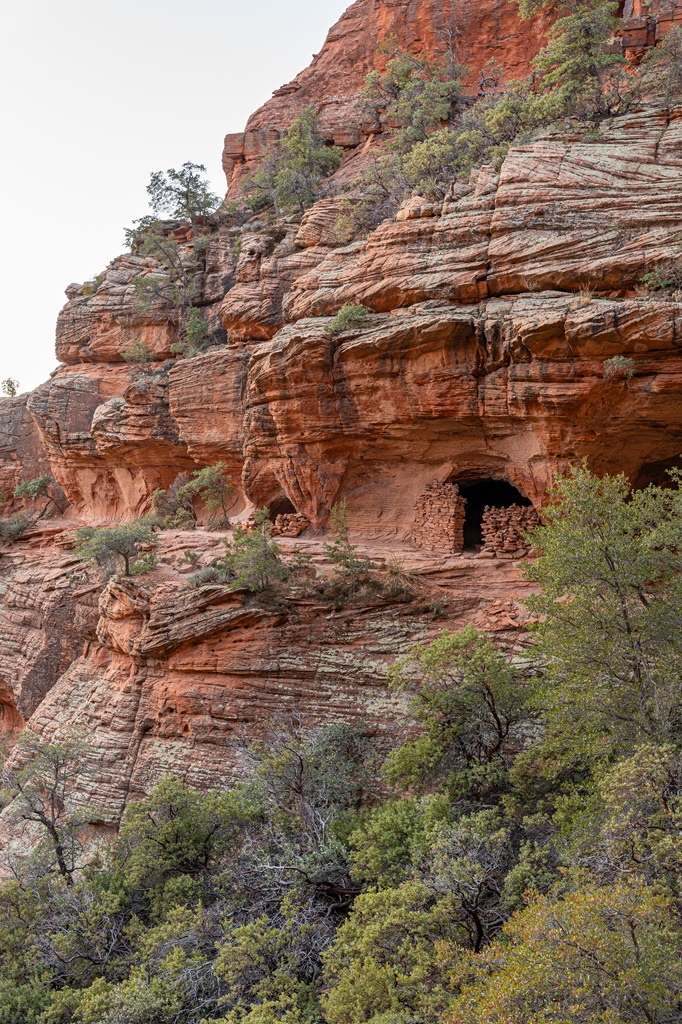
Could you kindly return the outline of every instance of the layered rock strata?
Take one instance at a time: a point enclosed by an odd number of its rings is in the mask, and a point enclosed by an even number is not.
[[[481,481],[505,481],[540,508],[554,471],[584,458],[599,472],[623,472],[635,483],[663,482],[682,451],[682,302],[641,291],[643,272],[682,253],[682,111],[645,108],[584,133],[547,132],[511,151],[499,171],[483,167],[439,205],[416,196],[367,238],[350,242],[338,229],[338,197],[325,197],[296,225],[209,223],[196,280],[198,303],[210,325],[213,345],[198,357],[170,361],[178,323],[162,305],[139,313],[133,278],[159,269],[135,255],[119,257],[88,287],[72,286],[58,325],[57,350],[63,365],[27,399],[0,399],[0,486],[10,496],[19,480],[50,472],[71,503],[63,518],[40,524],[0,559],[0,729],[10,735],[26,723],[49,739],[76,725],[93,739],[92,769],[82,796],[98,803],[101,823],[115,824],[124,806],[167,771],[207,786],[240,772],[241,744],[258,733],[264,720],[294,708],[315,723],[353,719],[380,733],[400,718],[400,703],[387,687],[386,666],[411,643],[470,622],[517,642],[525,620],[520,601],[529,591],[514,560],[448,556],[460,542],[461,510],[446,523],[448,550],[417,548],[429,530],[429,503],[419,496],[445,494]],[[224,462],[236,487],[230,515],[245,522],[256,507],[268,506],[288,554],[310,554],[317,579],[285,591],[268,605],[220,586],[189,587],[188,576],[224,553],[223,537],[203,530],[162,535],[157,570],[138,581],[94,582],[73,555],[75,527],[110,524],[147,513],[155,488],[168,486],[178,473]],[[354,99],[377,43],[396,29],[433,57],[445,19],[470,16],[464,6],[397,0],[359,0],[339,23],[313,67],[253,119],[227,169],[237,175],[264,150],[269,123],[280,131],[327,81],[336,83],[322,112],[326,132],[350,150],[357,142]],[[332,571],[323,548],[330,509],[345,499],[353,541],[380,566],[399,559],[417,583],[408,598],[374,597],[338,609],[321,592]],[[478,33],[461,38],[485,59],[503,49],[510,73],[524,73],[540,39],[509,20],[512,4],[486,0]],[[487,547],[506,555],[522,552],[517,512],[488,515]],[[365,304],[370,312],[359,329],[336,336],[325,329],[342,305]],[[153,362],[141,376],[125,362],[125,353],[138,338],[153,348]],[[628,373],[612,375],[604,364],[615,355],[627,360]],[[179,241],[189,251],[194,243],[185,230]]]

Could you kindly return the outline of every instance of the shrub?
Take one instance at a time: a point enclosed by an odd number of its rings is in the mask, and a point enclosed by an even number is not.
[[[198,496],[203,502],[209,517],[209,528],[219,529],[229,525],[229,502],[234,491],[224,463],[218,462],[194,472],[190,478],[185,474],[179,474],[168,490],[158,489],[153,494],[153,505],[158,523],[162,529],[172,529],[192,527],[196,524],[197,518],[194,506],[194,499]]]
[[[251,195],[251,206],[273,204],[276,216],[286,213],[303,213],[321,194],[324,179],[330,176],[340,166],[344,151],[339,147],[327,145],[320,134],[318,117],[314,105],[307,105],[285,134],[279,145],[263,162],[257,174],[245,184]]]
[[[643,94],[662,99],[669,104],[677,102],[682,94],[682,30],[679,26],[672,29],[658,45],[649,49],[641,62]]]
[[[159,526],[163,529],[174,529],[191,528],[196,525],[196,515],[193,504],[194,489],[188,476],[184,473],[178,475],[168,490],[156,489],[153,494],[152,501],[155,516]]]
[[[336,230],[338,235],[351,239],[359,233],[365,235],[371,232],[384,220],[393,217],[406,197],[410,194],[412,183],[403,166],[403,159],[395,153],[375,157],[369,161],[344,197],[341,204],[342,212],[337,222]]]
[[[403,154],[409,152],[415,144],[422,141],[437,127],[452,120],[460,93],[460,81],[464,68],[453,63],[448,68],[426,61],[410,53],[393,48],[385,73],[371,71],[365,80],[365,86],[360,98],[360,106],[366,117],[374,121],[383,119],[397,127],[393,134],[392,145],[396,152]]]
[[[154,352],[151,346],[149,346],[140,339],[136,339],[128,345],[121,349],[121,354],[125,362],[130,366],[134,378],[138,378],[148,374],[154,359]]]
[[[333,538],[332,544],[325,544],[325,552],[332,563],[336,565],[338,573],[343,576],[353,585],[357,583],[360,577],[366,574],[373,568],[373,564],[370,560],[360,557],[355,546],[350,543],[347,519],[347,504],[345,500],[332,508],[330,519],[330,527]]]
[[[610,42],[619,25],[616,15],[617,3],[612,0],[587,0],[569,6],[569,13],[557,20],[549,31],[550,42],[533,61],[534,66],[541,76],[541,87],[555,108],[554,116],[575,116],[587,118],[611,116],[628,108],[631,97],[631,81],[624,71],[625,59],[620,49],[614,49]]]
[[[151,520],[142,519],[133,522],[121,524],[111,528],[96,528],[86,527],[78,530],[76,552],[78,557],[85,561],[93,561],[110,573],[114,572],[117,565],[123,564],[123,575],[128,576],[134,573],[148,572],[153,566],[149,553],[142,553],[141,549],[155,543]]]
[[[218,529],[229,526],[229,514],[230,500],[234,494],[235,490],[226,471],[226,465],[220,461],[212,465],[202,468],[193,474],[191,484],[192,491],[203,501],[205,509],[209,516],[209,528]]]
[[[408,571],[404,559],[393,558],[386,561],[386,566],[387,580],[384,586],[384,591],[388,597],[395,598],[402,598],[407,599],[414,595],[414,576]]]
[[[171,352],[189,359],[199,354],[207,348],[210,342],[210,332],[209,323],[198,308],[192,307],[185,312],[182,322],[182,332],[180,338],[171,345]]]
[[[18,514],[8,519],[0,520],[0,542],[7,544],[11,544],[24,534],[31,524],[30,518],[23,514]]]
[[[226,556],[225,563],[235,576],[235,586],[244,586],[254,592],[261,592],[271,585],[274,580],[286,578],[287,570],[282,562],[278,545],[271,538],[271,526],[268,509],[264,508],[256,512],[254,528],[250,531],[238,526],[234,530],[232,543],[226,540]]]
[[[326,333],[335,338],[339,335],[347,332],[360,330],[365,324],[367,317],[371,311],[363,305],[359,304],[349,304],[342,307],[330,323],[324,329]]]
[[[27,499],[33,503],[37,503],[41,498],[46,500],[38,518],[45,516],[54,511],[58,511],[61,503],[60,498],[61,492],[50,475],[44,474],[29,481],[22,481],[17,487],[14,493],[14,497]]]
[[[0,388],[5,396],[10,397],[14,397],[17,395],[20,384],[15,378],[8,377],[0,382]]]
[[[647,290],[655,292],[666,292],[675,296],[682,295],[682,260],[669,260],[660,264],[652,270],[644,274],[642,278],[642,283]]]
[[[635,363],[631,358],[619,355],[607,359],[604,363],[604,379],[608,380],[623,379],[631,379],[635,374]]]
[[[508,770],[522,746],[527,722],[531,716],[527,709],[528,687],[523,677],[491,643],[484,635],[471,626],[459,632],[443,632],[428,646],[414,648],[392,668],[390,675],[392,686],[414,691],[409,710],[423,729],[418,738],[400,747],[389,758],[387,773],[390,780],[414,788],[444,785],[455,798],[485,798],[505,787]]]
[[[215,560],[215,562],[200,569],[189,577],[189,584],[196,588],[214,583],[219,584],[230,582],[234,582],[235,576],[224,563],[224,560]]]
[[[612,1021],[671,1021],[677,1018],[682,1000],[682,960],[670,951],[680,949],[680,926],[667,897],[645,886],[628,882],[602,888],[591,885],[566,895],[564,899],[537,896],[527,908],[514,916],[505,928],[505,937],[479,956],[464,955],[455,969],[453,983],[459,994],[446,1017],[448,1024],[508,1024],[543,1024],[551,1019],[583,1024]]]

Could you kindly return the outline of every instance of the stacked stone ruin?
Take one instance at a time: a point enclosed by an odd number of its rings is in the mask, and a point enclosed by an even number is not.
[[[490,557],[520,557],[527,553],[529,546],[524,535],[539,523],[538,514],[532,506],[511,505],[505,508],[486,506],[482,519],[482,531],[484,544],[482,551]]]
[[[297,513],[291,513],[289,514],[280,514],[276,516],[272,531],[273,536],[296,537],[302,533],[310,526],[310,522],[304,515]]]
[[[422,548],[450,553],[460,553],[464,546],[464,529],[466,502],[461,496],[457,485],[448,483],[430,483],[418,498],[415,504],[415,513],[412,540],[415,545]]]

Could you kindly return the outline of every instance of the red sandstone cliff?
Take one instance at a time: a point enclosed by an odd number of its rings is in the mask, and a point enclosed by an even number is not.
[[[525,23],[518,18],[516,6],[509,0],[487,0],[475,5],[466,0],[356,0],[330,31],[322,48],[308,68],[274,93],[273,98],[251,116],[243,133],[230,134],[225,137],[223,164],[228,182],[236,182],[247,167],[260,158],[307,104],[313,104],[319,112],[322,134],[351,153],[369,140],[378,127],[363,124],[356,102],[366,75],[375,68],[383,68],[386,59],[381,52],[382,45],[389,42],[437,61],[444,61],[451,56],[468,67],[470,88],[476,91],[480,71],[488,61],[494,60],[511,80],[529,74],[531,61],[545,42],[549,17],[540,17]]]
[[[294,706],[317,722],[355,716],[380,730],[398,719],[396,698],[387,692],[385,666],[412,641],[472,621],[515,638],[524,619],[518,600],[528,591],[515,560],[451,556],[416,548],[411,542],[416,500],[432,481],[506,480],[539,506],[554,468],[586,456],[597,470],[624,471],[634,481],[655,481],[682,451],[682,303],[644,294],[637,287],[645,268],[682,252],[682,112],[648,108],[603,124],[597,136],[560,137],[551,132],[511,151],[499,174],[483,168],[442,207],[415,197],[365,240],[346,244],[336,235],[333,200],[322,200],[296,225],[245,228],[236,247],[234,228],[215,226],[202,270],[201,304],[213,327],[227,329],[229,342],[134,383],[121,351],[138,336],[153,345],[161,368],[175,335],[163,313],[136,311],[132,281],[145,262],[131,254],[112,261],[92,295],[72,288],[57,327],[58,371],[27,399],[0,399],[0,485],[10,494],[18,481],[49,469],[71,503],[63,518],[46,520],[0,557],[0,729],[11,735],[26,722],[49,738],[75,722],[92,737],[96,766],[90,784],[104,823],[115,824],[126,802],[168,771],[206,786],[239,769],[239,737],[253,733],[261,719]],[[155,487],[168,485],[177,474],[218,460],[227,463],[240,492],[236,512],[263,505],[294,508],[313,523],[311,531],[284,547],[309,551],[320,574],[326,571],[321,534],[333,502],[345,498],[357,543],[379,560],[399,556],[416,577],[415,594],[407,601],[377,596],[340,610],[301,587],[271,607],[213,585],[188,591],[186,551],[194,551],[204,566],[221,550],[221,537],[203,530],[161,535],[159,569],[137,581],[116,580],[103,587],[87,579],[71,550],[78,524],[111,522],[145,513]],[[446,23],[473,68],[493,56],[519,75],[541,42],[541,29],[520,25],[510,2],[489,0],[474,33],[463,14],[470,5],[392,0],[358,0],[337,24],[313,65],[251,119],[244,137],[244,157],[258,157],[267,125],[285,127],[304,103],[316,101],[330,135],[352,148],[359,130],[353,101],[381,39],[393,34],[435,55]],[[335,312],[349,301],[373,310],[361,330],[333,339],[324,329]],[[605,378],[604,361],[624,354],[635,364],[632,378]]]

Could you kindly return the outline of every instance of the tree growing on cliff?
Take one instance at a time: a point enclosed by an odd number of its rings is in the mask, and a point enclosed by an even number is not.
[[[347,504],[345,500],[333,506],[330,517],[330,527],[332,535],[332,543],[325,543],[325,551],[329,559],[337,568],[337,572],[353,587],[357,584],[360,578],[368,573],[373,567],[371,560],[363,558],[358,554],[357,547],[350,542],[349,528],[347,514]]]
[[[170,168],[165,173],[161,171],[153,172],[147,190],[151,210],[157,218],[165,217],[171,219],[188,220],[196,233],[198,219],[203,218],[212,213],[221,202],[220,198],[212,192],[205,178],[207,167],[190,162],[185,162],[180,169]]]
[[[18,381],[12,377],[8,377],[0,382],[0,388],[6,397],[15,397],[17,394],[20,386]]]
[[[396,152],[403,155],[408,152],[419,142],[423,141],[438,127],[453,121],[461,91],[461,79],[465,71],[464,67],[451,61],[449,66],[445,67],[390,46],[383,51],[390,56],[385,72],[373,71],[366,76],[359,103],[361,110],[368,119],[377,122],[383,120],[394,126],[392,145]]]
[[[195,471],[190,477],[184,473],[178,475],[169,489],[157,489],[153,496],[153,505],[158,524],[164,529],[193,527],[197,521],[194,500],[200,498],[209,517],[208,528],[218,529],[229,526],[229,510],[231,499],[235,491],[224,463],[218,462]]]
[[[154,351],[152,347],[144,342],[141,338],[133,340],[127,345],[121,349],[121,354],[127,365],[130,366],[133,379],[138,379],[145,376],[150,373],[154,359]]]
[[[276,149],[266,158],[258,172],[250,180],[246,186],[252,197],[251,205],[273,204],[276,216],[288,213],[301,215],[320,195],[324,180],[338,168],[343,158],[343,151],[341,147],[327,145],[320,132],[319,118],[313,105],[307,105],[285,134]]]
[[[527,577],[543,589],[528,602],[540,621],[535,630],[536,650],[543,660],[544,680],[541,696],[550,735],[573,751],[598,752],[604,758],[627,754],[640,742],[666,742],[678,735],[682,719],[682,702],[679,691],[679,667],[682,656],[682,494],[677,473],[670,474],[674,487],[667,489],[651,486],[644,490],[632,490],[624,476],[598,478],[584,466],[556,478],[550,504],[543,510],[543,524],[535,531],[534,542],[539,558],[527,567]]]
[[[203,178],[205,166],[186,162],[180,170],[170,168],[167,172],[154,172],[147,188],[152,215],[141,218],[125,231],[126,240],[132,251],[155,260],[157,268],[139,275],[133,280],[139,307],[146,310],[155,304],[168,309],[169,317],[178,326],[178,337],[173,346],[174,353],[189,358],[203,350],[210,341],[209,324],[196,306],[201,293],[201,278],[209,238],[199,234],[199,221],[210,213],[220,201]],[[189,221],[193,237],[183,239],[182,227],[161,219],[163,215],[174,220]]]
[[[154,567],[155,561],[152,550],[156,542],[154,536],[152,522],[146,518],[121,524],[110,528],[98,528],[86,527],[78,530],[76,552],[78,557],[86,561],[94,561],[109,574],[116,571],[117,566],[123,566],[123,575],[127,576],[146,572]]]
[[[558,19],[549,31],[550,43],[538,54],[533,63],[540,76],[540,87],[546,96],[548,119],[571,115],[584,118],[605,117],[624,111],[631,100],[632,80],[625,72],[625,60],[620,48],[612,46],[612,39],[618,28],[617,4],[611,0],[585,0],[570,7],[570,13]]]
[[[37,505],[42,504],[38,515],[39,519],[48,516],[53,512],[63,511],[65,500],[63,493],[52,477],[48,474],[43,474],[29,481],[22,481],[15,490],[14,494],[15,498],[26,499]]]
[[[48,744],[33,732],[26,731],[18,739],[11,764],[5,772],[2,780],[6,798],[13,801],[11,813],[23,821],[35,824],[43,834],[43,841],[33,855],[33,863],[44,860],[44,870],[56,870],[70,887],[74,883],[74,876],[82,849],[80,837],[89,815],[77,811],[72,805],[71,794],[86,770],[86,757],[89,749],[83,738],[75,734]]]
[[[191,486],[195,494],[200,498],[209,517],[209,528],[219,529],[229,526],[229,512],[235,489],[232,483],[225,464],[221,461],[193,472]]]
[[[650,48],[643,58],[641,67],[642,87],[644,95],[662,99],[669,104],[677,103],[682,95],[682,28],[674,27],[657,46]]]
[[[390,676],[392,687],[411,692],[410,711],[423,730],[417,738],[404,744],[391,754],[387,767],[388,779],[407,788],[430,789],[444,786],[454,799],[482,799],[489,803],[492,794],[502,792],[507,785],[508,771],[523,745],[528,723],[532,716],[528,707],[529,687],[522,673],[476,629],[468,627],[458,633],[443,632],[429,645],[414,648],[391,669]]]
[[[284,579],[288,572],[282,561],[279,547],[272,539],[272,531],[268,508],[262,508],[255,514],[253,528],[249,530],[237,525],[234,530],[232,542],[226,541],[226,556],[225,560],[227,567],[235,576],[235,586],[244,586],[256,593],[263,591],[274,581]]]
[[[195,304],[200,298],[201,277],[205,251],[209,240],[202,236],[180,244],[173,231],[154,218],[144,218],[127,231],[128,242],[133,252],[153,258],[156,268],[136,276],[133,282],[139,311],[147,311],[155,306],[166,312],[168,320],[177,325],[178,337],[172,346],[174,353],[189,358],[205,348],[210,340],[209,325]],[[141,352],[137,351],[133,355],[137,360]]]
[[[183,529],[192,528],[196,525],[197,519],[193,501],[194,495],[194,489],[191,481],[187,474],[181,472],[175,479],[168,489],[157,488],[154,492],[152,498],[152,504],[156,521],[162,529]]]

